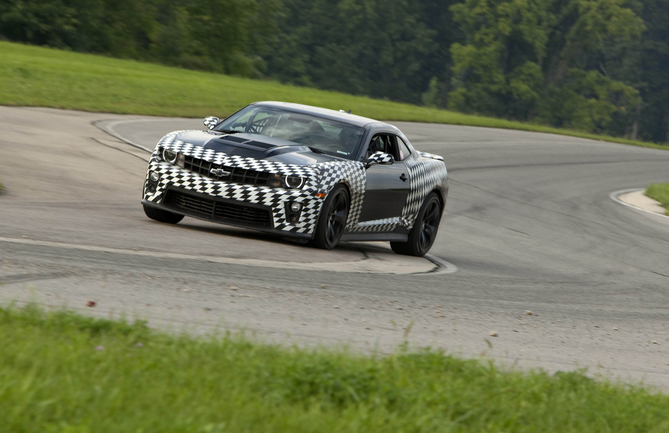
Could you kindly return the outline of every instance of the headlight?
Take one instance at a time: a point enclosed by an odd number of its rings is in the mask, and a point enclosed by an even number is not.
[[[176,165],[182,168],[186,167],[185,166],[185,155],[182,153],[178,153],[171,149],[165,148],[160,154],[163,161]]]
[[[174,165],[176,162],[179,154],[171,149],[165,148],[162,155],[164,160]]]
[[[298,189],[303,187],[306,182],[306,177],[298,176],[273,174],[269,179],[267,185],[273,187],[279,187],[291,189]]]
[[[283,176],[282,179],[282,186],[283,186],[290,189],[297,189],[302,187],[304,183],[304,178],[301,176],[292,176],[288,175],[290,176]]]

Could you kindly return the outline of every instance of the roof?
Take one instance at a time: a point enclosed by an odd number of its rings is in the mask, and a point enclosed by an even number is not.
[[[356,126],[362,127],[374,123],[384,123],[373,119],[329,109],[294,103],[279,102],[273,101],[263,101],[261,102],[257,102],[251,105],[258,105],[281,108],[298,113],[311,114],[320,117]]]

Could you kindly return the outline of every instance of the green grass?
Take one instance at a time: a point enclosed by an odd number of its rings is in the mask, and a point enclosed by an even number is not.
[[[460,359],[432,351],[413,353],[403,350],[392,356],[365,356],[329,349],[310,350],[267,345],[229,336],[195,338],[150,330],[145,324],[93,319],[63,311],[48,312],[29,306],[0,308],[0,430],[4,432],[102,433],[109,432],[368,432],[669,432],[669,396],[651,393],[639,387],[624,386],[591,379],[578,372],[547,374],[543,372],[502,372],[488,362]]]
[[[284,85],[271,81],[261,81],[168,67],[160,65],[82,54],[0,41],[0,104],[16,106],[38,106],[100,112],[165,116],[202,117],[209,115],[226,116],[252,101],[275,100],[300,103],[336,109],[351,109],[356,114],[384,120],[413,121],[504,128],[553,133],[663,149],[669,147],[649,143],[627,140],[479,116],[467,115],[459,113],[300,87]]]
[[[664,183],[660,184],[652,184],[646,189],[645,194],[649,197],[659,202],[666,210],[665,214],[669,216],[669,183]]]

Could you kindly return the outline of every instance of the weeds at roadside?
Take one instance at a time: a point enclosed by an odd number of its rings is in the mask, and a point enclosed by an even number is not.
[[[93,319],[63,310],[46,312],[33,305],[22,308],[10,307],[0,308],[0,404],[5,431],[88,432],[150,431],[173,432],[225,432],[229,431],[318,432],[338,431],[377,432],[404,431],[421,432],[549,432],[663,432],[669,430],[669,397],[634,386],[626,386],[589,378],[580,371],[551,374],[538,370],[524,373],[516,371],[502,372],[491,362],[464,360],[430,349],[411,353],[405,346],[391,356],[362,356],[345,350],[307,349],[269,345],[232,335],[198,337],[170,334],[150,329],[146,323]]]
[[[660,184],[653,184],[648,187],[645,192],[645,195],[659,202],[665,209],[665,215],[669,216],[669,183],[664,183]]]

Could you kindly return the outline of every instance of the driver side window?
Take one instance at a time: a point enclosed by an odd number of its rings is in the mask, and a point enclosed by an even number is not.
[[[367,153],[367,157],[371,156],[374,152],[381,152],[393,154],[391,147],[391,139],[390,135],[386,134],[376,134],[372,139],[368,147]]]
[[[371,140],[366,153],[366,158],[369,158],[374,152],[383,152],[392,155],[396,161],[401,161],[406,158],[406,155],[401,152],[397,144],[397,138],[391,134],[377,134]]]

